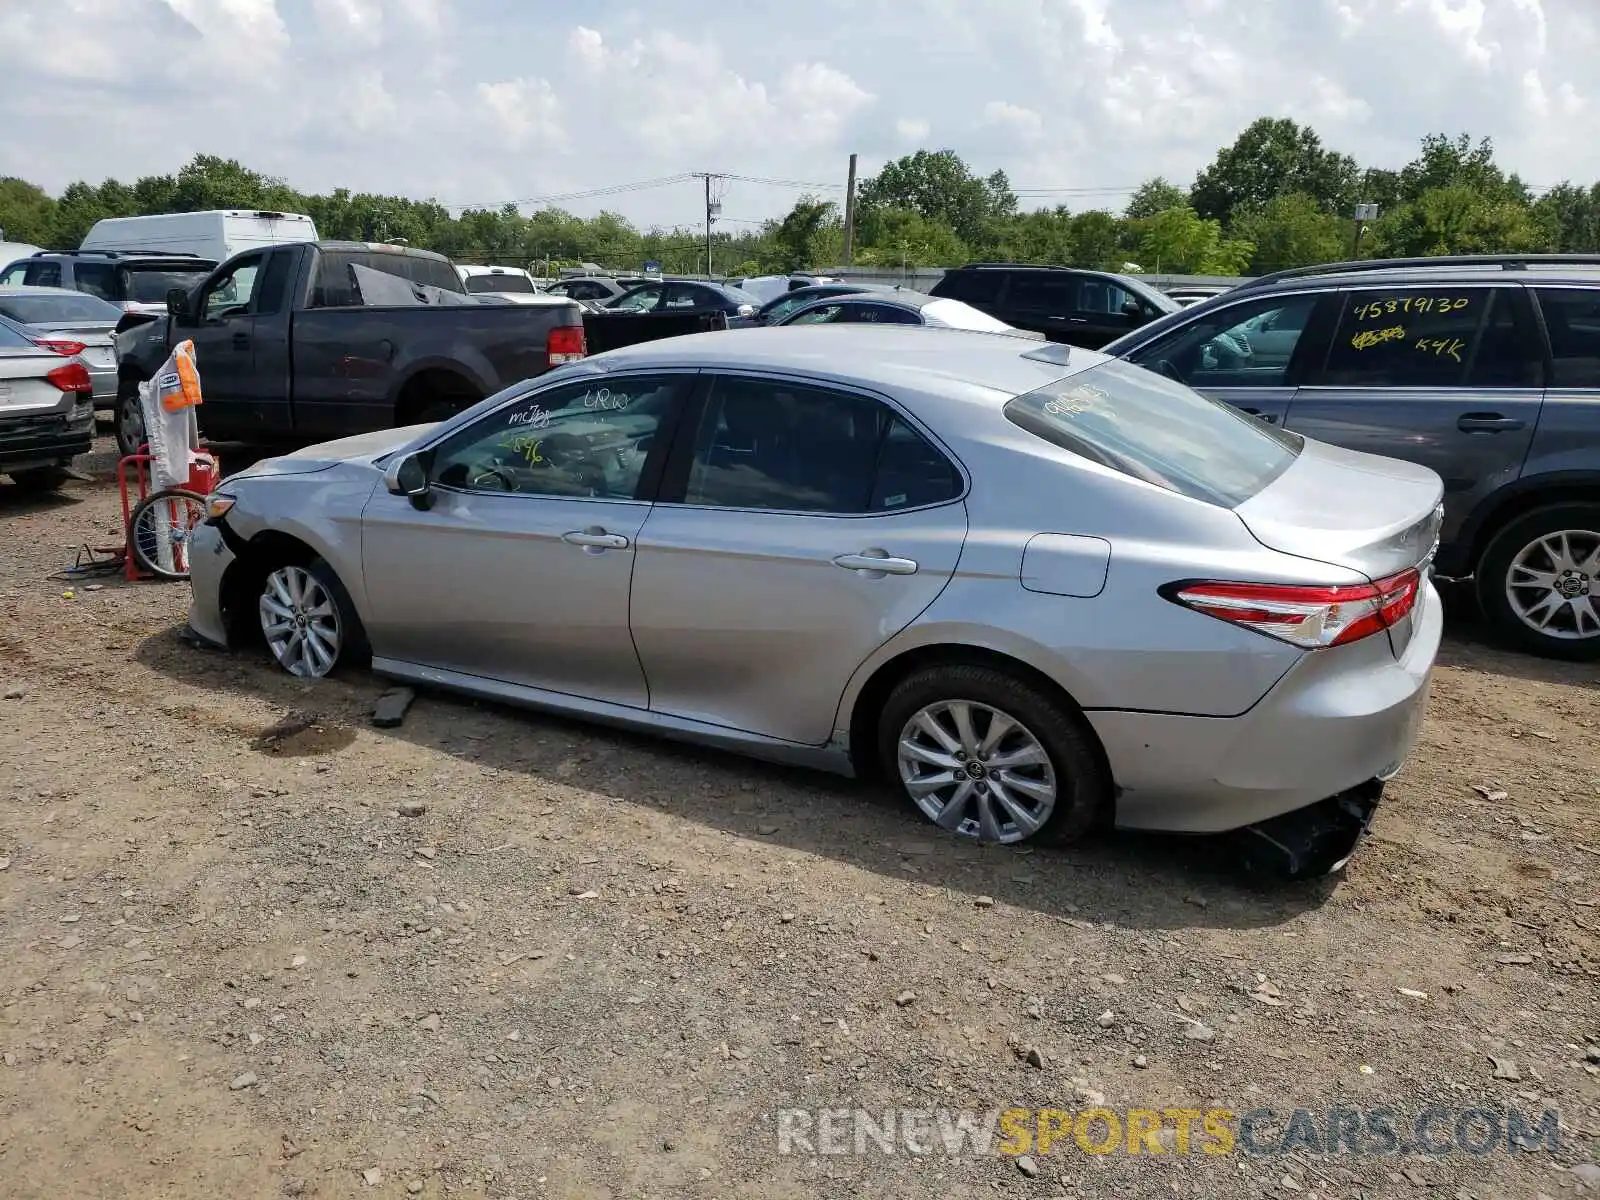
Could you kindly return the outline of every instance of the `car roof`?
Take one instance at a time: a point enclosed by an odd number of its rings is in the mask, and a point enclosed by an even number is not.
[[[1382,286],[1403,283],[1409,286],[1465,282],[1552,283],[1600,283],[1600,255],[1467,255],[1396,259],[1380,259],[1324,264],[1281,271],[1241,283],[1226,294],[1264,293],[1270,290],[1301,290],[1362,285]]]
[[[1014,396],[1107,361],[1108,357],[1093,351],[1004,334],[911,325],[829,324],[767,327],[689,334],[621,348],[582,360],[571,372],[649,369],[745,370],[799,375],[893,393],[908,390],[966,400],[976,388]]]

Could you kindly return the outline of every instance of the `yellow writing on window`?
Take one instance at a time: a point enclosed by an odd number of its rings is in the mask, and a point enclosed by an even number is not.
[[[1464,347],[1464,342],[1458,338],[1424,339],[1416,340],[1414,349],[1424,353],[1431,353],[1437,357],[1449,356],[1458,363],[1462,361],[1461,352]]]
[[[503,436],[499,444],[501,448],[509,451],[523,458],[530,466],[546,461],[541,455],[542,439],[536,438],[523,434]]]
[[[1363,350],[1390,342],[1404,339],[1406,335],[1404,327],[1397,325],[1385,328],[1362,330],[1351,337],[1351,345],[1358,350]]]
[[[1352,310],[1358,320],[1374,320],[1388,315],[1420,313],[1433,313],[1444,314],[1466,309],[1469,305],[1469,298],[1464,296],[1454,297],[1433,297],[1420,296],[1387,298],[1371,301]]]

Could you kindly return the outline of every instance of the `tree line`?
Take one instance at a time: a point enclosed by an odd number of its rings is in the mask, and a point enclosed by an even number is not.
[[[1181,274],[1246,275],[1350,257],[1357,252],[1356,204],[1377,204],[1380,215],[1360,231],[1359,254],[1402,256],[1479,252],[1600,252],[1600,185],[1560,184],[1537,190],[1496,164],[1491,140],[1436,134],[1422,138],[1417,157],[1398,170],[1361,167],[1354,158],[1326,147],[1314,130],[1286,118],[1262,118],[1252,123],[1184,188],[1159,176],[1140,185],[1122,212],[1054,208],[1023,212],[1005,172],[979,176],[952,150],[918,151],[887,164],[857,190],[852,262],[882,268],[940,266],[985,259]],[[670,274],[705,270],[705,236],[693,227],[640,229],[615,212],[583,219],[554,206],[525,213],[515,205],[454,211],[433,201],[351,192],[305,193],[229,159],[200,154],[174,174],[70,185],[57,197],[20,178],[0,178],[0,226],[8,239],[71,249],[101,217],[233,208],[305,212],[325,238],[403,242],[468,262],[565,265],[591,262],[633,270],[654,259]],[[846,231],[837,203],[804,195],[785,216],[746,231],[713,231],[713,269],[732,276],[842,264]]]

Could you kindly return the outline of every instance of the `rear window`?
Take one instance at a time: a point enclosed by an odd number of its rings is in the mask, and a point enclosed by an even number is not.
[[[531,294],[536,291],[528,277],[509,273],[503,274],[471,275],[464,281],[467,292],[474,294],[497,293],[512,293]]]
[[[448,261],[425,256],[377,251],[328,250],[319,254],[312,307],[340,307],[357,306],[360,302],[348,268],[353,264],[400,277],[416,283],[459,294],[465,291],[459,276]]]
[[[1003,410],[1008,419],[1026,431],[1090,461],[1196,500],[1233,509],[1250,498],[1290,467],[1304,442],[1299,436],[1268,425],[1152,372],[1118,361],[1110,361],[1012,399]]]
[[[55,322],[99,321],[115,324],[122,318],[122,310],[94,296],[76,292],[64,292],[60,296],[32,295],[0,296],[0,313],[26,324],[47,324]]]
[[[169,290],[174,288],[191,289],[209,275],[211,267],[195,268],[125,266],[121,269],[125,294],[124,299],[147,303],[163,303]]]

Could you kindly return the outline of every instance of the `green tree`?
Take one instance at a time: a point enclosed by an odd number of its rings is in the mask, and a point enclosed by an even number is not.
[[[1016,215],[1006,223],[998,248],[999,255],[1007,261],[1043,264],[1069,264],[1075,260],[1077,243],[1074,236],[1073,217],[1065,206],[1059,206],[1053,210],[1040,210]]]
[[[808,195],[801,197],[781,221],[769,222],[766,231],[766,248],[760,262],[765,270],[777,273],[790,273],[819,265],[823,260],[831,227],[837,220],[836,205]]]
[[[1344,213],[1358,192],[1358,169],[1354,159],[1324,148],[1318,135],[1309,127],[1298,126],[1292,119],[1260,117],[1245,129],[1232,145],[1221,149],[1211,165],[1200,173],[1191,191],[1191,202],[1200,216],[1229,223],[1237,213],[1261,208],[1273,197],[1291,191],[1310,195],[1329,212]]]
[[[1184,207],[1164,210],[1143,221],[1140,249],[1142,267],[1155,273],[1238,274],[1248,262],[1253,248],[1248,242],[1223,239],[1220,221],[1203,219],[1193,208]]]
[[[1125,217],[1132,220],[1144,219],[1169,209],[1189,207],[1189,196],[1185,191],[1160,175],[1145,181],[1133,194],[1124,211]]]
[[[1532,205],[1531,214],[1540,229],[1542,244],[1547,251],[1562,253],[1582,252],[1600,249],[1600,184],[1586,190],[1567,181],[1551,188]]]
[[[0,229],[4,232],[0,239],[46,246],[51,246],[56,222],[56,200],[42,189],[33,184],[16,177],[0,177]]]
[[[1248,265],[1249,272],[1261,274],[1292,267],[1339,260],[1343,256],[1349,223],[1324,210],[1313,197],[1300,193],[1289,193],[1272,198],[1262,209],[1241,216],[1234,221],[1230,231],[1235,237],[1252,243],[1255,248]]]
[[[1120,266],[1122,237],[1125,224],[1105,210],[1090,210],[1075,215],[1072,219],[1072,234],[1073,252],[1070,261],[1071,265],[1103,269],[1112,269]]]
[[[862,218],[856,256],[856,264],[895,267],[955,265],[971,257],[970,251],[950,225],[941,219],[927,217],[915,210],[904,208],[876,208]]]
[[[1415,200],[1402,205],[1379,220],[1374,229],[1374,245],[1380,253],[1395,256],[1419,256],[1476,253],[1526,252],[1538,249],[1541,243],[1541,228],[1528,207],[1515,198],[1487,196],[1466,183],[1426,190]]]
[[[997,172],[983,180],[973,176],[966,163],[953,151],[921,151],[886,164],[877,175],[864,181],[858,191],[858,221],[864,225],[875,210],[909,210],[930,221],[942,222],[966,244],[974,247],[988,244],[997,233],[997,223],[1015,212],[1017,201],[1003,172]]]

